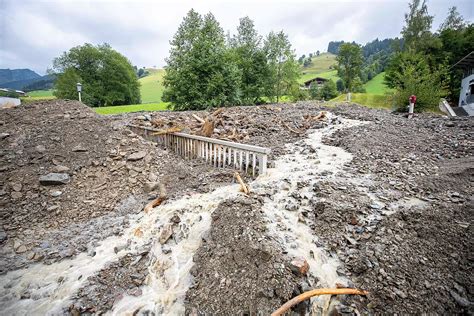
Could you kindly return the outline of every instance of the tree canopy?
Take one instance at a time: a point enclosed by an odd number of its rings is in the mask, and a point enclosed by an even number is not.
[[[237,28],[237,32],[230,41],[230,46],[236,65],[241,73],[241,100],[243,104],[253,104],[258,103],[260,98],[264,95],[266,81],[269,74],[269,68],[267,64],[267,60],[262,45],[262,38],[255,29],[253,21],[247,17],[240,19],[240,23]]]
[[[82,83],[82,101],[89,106],[120,105],[140,103],[140,94],[138,78],[133,67],[127,58],[116,51],[112,49],[110,45],[106,44],[95,46],[91,44],[86,44],[72,48],[53,60],[53,71],[59,74],[56,81],[54,94],[59,98],[78,99],[76,88],[77,81]]]
[[[298,85],[299,69],[287,37],[283,32],[276,34],[271,32],[262,43],[262,38],[255,29],[253,21],[248,16],[241,19],[235,35],[228,34],[225,36],[222,28],[211,13],[203,17],[194,10],[190,10],[179,27],[171,42],[171,48],[165,69],[163,100],[171,103],[170,107],[177,110],[196,109],[204,109],[209,107],[259,103],[265,97],[278,101],[281,95],[291,93],[291,89]]]
[[[267,59],[268,65],[270,69],[267,83],[266,95],[273,101],[276,97],[276,102],[278,102],[283,94],[291,94],[294,89],[299,89],[297,80],[300,76],[299,67],[287,36],[283,31],[277,32],[279,33],[270,32],[265,40],[264,49]]]
[[[401,32],[404,42],[403,49],[393,54],[389,65],[386,70],[385,80],[388,86],[395,89],[394,104],[401,108],[407,104],[408,96],[412,94],[417,95],[417,109],[436,108],[440,97],[447,97],[453,101],[458,98],[461,75],[455,70],[449,68],[455,63],[474,49],[474,28],[472,24],[466,24],[463,18],[457,11],[455,7],[450,8],[446,20],[442,23],[438,33],[431,33],[431,27],[433,16],[428,15],[428,10],[425,0],[412,0],[409,5],[409,11],[405,16],[406,24]]]
[[[336,67],[339,77],[344,81],[344,85],[348,92],[352,92],[357,78],[360,80],[361,67],[363,63],[362,52],[360,46],[356,44],[345,43],[340,46],[338,55],[336,59],[338,63]]]

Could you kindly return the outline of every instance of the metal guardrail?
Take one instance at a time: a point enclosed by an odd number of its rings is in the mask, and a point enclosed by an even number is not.
[[[127,125],[131,130],[145,138],[170,148],[178,154],[185,158],[192,159],[196,158],[205,160],[206,162],[219,168],[228,167],[248,173],[250,173],[254,176],[257,174],[265,174],[267,170],[268,155],[271,151],[269,148],[232,142],[228,141],[177,132],[171,133],[152,135],[161,131],[160,130],[148,127],[144,127],[135,125]]]

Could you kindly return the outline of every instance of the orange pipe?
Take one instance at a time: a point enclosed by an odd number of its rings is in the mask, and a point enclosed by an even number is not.
[[[287,302],[278,309],[271,314],[271,316],[278,316],[282,315],[287,311],[293,306],[301,302],[314,296],[321,295],[345,295],[349,294],[358,295],[367,295],[368,293],[367,291],[355,289],[347,288],[340,288],[334,289],[325,288],[321,289],[316,289],[309,291],[303,293],[293,298]]]

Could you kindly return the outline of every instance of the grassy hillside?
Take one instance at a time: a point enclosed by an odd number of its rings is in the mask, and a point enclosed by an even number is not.
[[[138,80],[141,84],[140,90],[142,103],[160,103],[164,88],[162,84],[162,80],[164,73],[164,69],[151,69],[147,69],[151,74]]]
[[[384,80],[385,72],[382,72],[374,77],[373,79],[367,82],[364,86],[366,90],[366,93],[378,95],[384,95],[385,93],[390,91],[390,89],[384,84]]]
[[[382,72],[366,83],[364,86],[366,90],[366,93],[352,93],[352,102],[367,106],[373,108],[382,108],[391,109],[392,107],[390,97],[386,93],[392,91],[384,83],[384,78],[385,74],[386,73]],[[346,97],[346,94],[342,94],[331,101],[345,101]]]
[[[352,93],[351,98],[351,102],[357,103],[371,108],[381,108],[390,109],[392,108],[389,96],[364,93]],[[337,97],[330,101],[343,102],[346,100],[346,94],[342,94]]]
[[[301,83],[307,80],[312,79],[316,77],[331,78],[329,79],[337,80],[337,75],[335,70],[332,70],[332,66],[336,65],[336,55],[329,53],[323,53],[318,56],[313,56],[311,64],[307,67],[301,66],[301,71],[302,75],[299,81]]]

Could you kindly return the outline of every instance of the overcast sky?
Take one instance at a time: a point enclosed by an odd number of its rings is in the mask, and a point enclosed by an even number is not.
[[[203,14],[212,12],[225,30],[235,31],[240,17],[247,16],[254,20],[257,29],[262,36],[272,30],[276,31],[283,30],[288,34],[293,47],[298,55],[305,54],[318,50],[325,51],[330,40],[355,41],[362,44],[377,38],[398,37],[403,24],[408,1],[392,0],[374,0],[346,1],[330,0],[308,1],[266,1],[262,0],[242,1],[202,1],[88,0],[0,0],[0,68],[29,68],[41,74],[50,66],[53,58],[72,47],[86,43],[99,44],[105,42],[129,58],[135,66],[162,67],[169,50],[169,42],[185,14],[192,8]],[[429,13],[435,16],[433,28],[437,29],[446,16],[449,7],[455,4],[466,20],[473,21],[474,13],[474,0],[430,0],[428,3]]]

